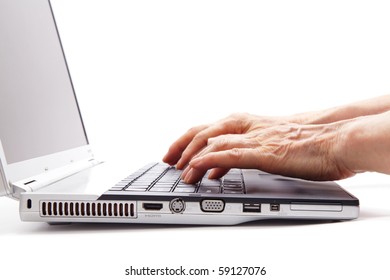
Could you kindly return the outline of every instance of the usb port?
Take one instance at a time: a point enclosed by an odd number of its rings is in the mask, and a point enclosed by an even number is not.
[[[243,212],[253,212],[251,213],[261,212],[261,204],[257,203],[244,203],[243,206]]]
[[[270,204],[270,211],[280,211],[280,204],[277,204],[273,203],[275,204]]]

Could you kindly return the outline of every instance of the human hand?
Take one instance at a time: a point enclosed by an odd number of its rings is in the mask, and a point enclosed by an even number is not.
[[[210,125],[196,127],[191,129],[172,145],[163,160],[172,165],[176,163],[179,169],[183,168],[188,164],[182,175],[185,182],[190,183],[195,183],[203,177],[207,170],[212,170],[208,178],[218,178],[224,175],[231,168],[254,168],[273,173],[289,176],[315,180],[327,180],[342,179],[355,174],[347,168],[343,166],[342,161],[338,156],[339,142],[339,132],[343,122],[319,125],[304,125],[288,122],[288,118],[268,118],[245,114],[235,114],[227,118]]]
[[[287,121],[282,117],[262,117],[245,113],[236,113],[214,123],[207,125],[202,125],[194,127],[190,129],[170,146],[169,150],[162,160],[171,165],[176,165],[177,169],[182,169],[189,163],[192,158],[208,145],[208,140],[221,135],[244,134],[259,130],[285,122]]]

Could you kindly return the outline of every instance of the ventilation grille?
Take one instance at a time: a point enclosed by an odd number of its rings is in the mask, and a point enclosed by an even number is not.
[[[100,218],[98,217],[136,218],[135,202],[111,201],[103,202],[93,201],[95,202],[87,201],[41,201],[40,206],[40,215],[43,217],[76,217],[80,218],[87,217],[92,217]]]

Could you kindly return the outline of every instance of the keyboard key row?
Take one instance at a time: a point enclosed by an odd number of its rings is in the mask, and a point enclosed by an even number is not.
[[[220,193],[235,194],[245,193],[241,170],[237,169],[231,169],[222,179],[207,179],[208,174],[197,184],[190,185],[183,182],[180,177],[182,172],[171,166],[164,164],[154,164],[141,169],[130,175],[110,189],[112,191],[142,191],[160,192],[203,193],[216,194]]]

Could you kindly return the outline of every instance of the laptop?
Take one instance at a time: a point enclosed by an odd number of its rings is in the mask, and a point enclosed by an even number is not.
[[[274,175],[257,170],[232,169],[220,180],[209,180],[206,175],[198,184],[185,184],[180,178],[181,171],[162,163],[151,163],[134,172],[112,176],[115,172],[107,171],[107,164],[95,158],[91,150],[61,44],[50,2],[46,0],[0,0],[0,167],[1,177],[0,194],[20,201],[20,220],[51,223],[135,223],[230,225],[265,219],[293,219],[348,220],[357,218],[359,214],[359,200],[334,182],[314,182]]]

